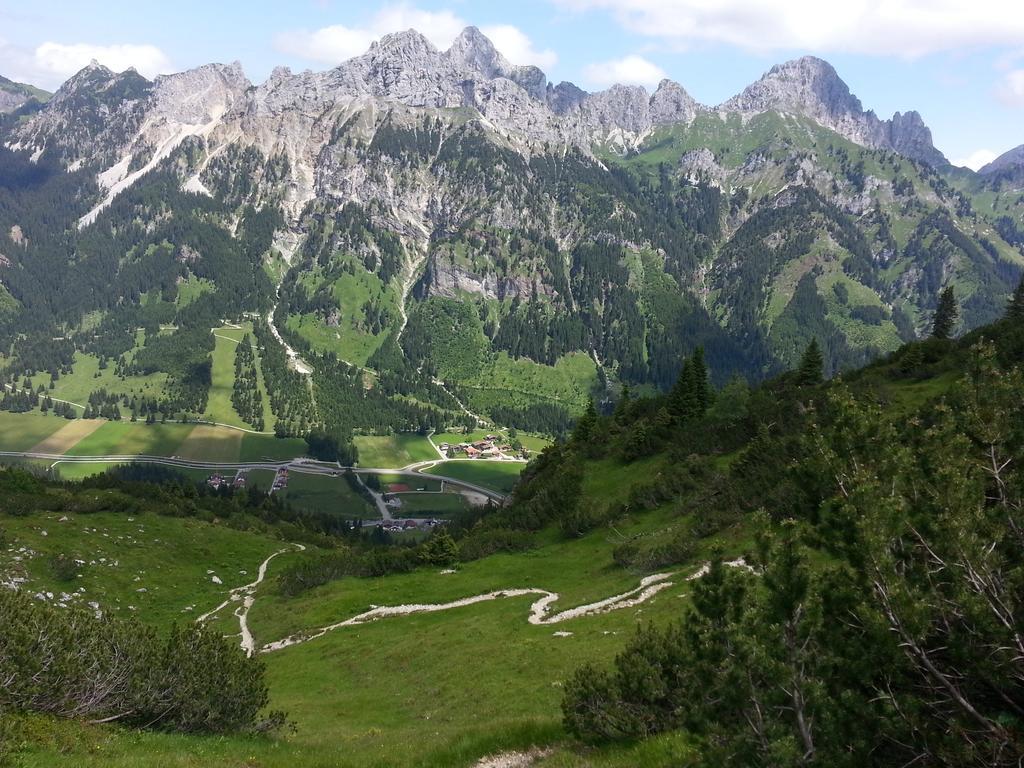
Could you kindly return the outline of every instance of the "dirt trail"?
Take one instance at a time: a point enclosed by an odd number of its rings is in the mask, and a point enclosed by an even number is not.
[[[235,609],[234,614],[239,620],[241,639],[241,646],[248,656],[252,656],[255,651],[255,644],[247,622],[248,613],[255,601],[255,592],[258,586],[264,581],[270,561],[279,555],[294,551],[305,551],[305,546],[296,543],[287,548],[279,550],[269,556],[260,564],[256,579],[250,583],[230,590],[228,598],[214,609],[198,617],[195,623],[203,623],[233,602],[242,604]]]
[[[416,604],[377,607],[340,622],[309,632],[296,634],[264,645],[259,649],[261,653],[271,652],[313,640],[339,628],[367,623],[389,617],[444,611],[503,598],[514,598],[529,595],[540,595],[539,599],[531,604],[528,622],[534,625],[549,625],[572,619],[638,605],[672,584],[668,579],[672,574],[664,573],[649,576],[641,580],[639,587],[603,600],[552,614],[550,607],[560,599],[560,594],[537,588],[518,588],[498,590],[445,603],[429,604]]]
[[[561,594],[538,588],[515,588],[499,590],[442,603],[412,604],[392,606],[378,606],[344,620],[317,629],[304,631],[257,647],[247,623],[248,612],[255,601],[255,590],[264,579],[268,564],[275,557],[286,552],[305,549],[301,545],[295,544],[270,555],[260,566],[258,576],[254,582],[231,590],[227,599],[211,611],[197,618],[197,622],[205,621],[233,602],[242,603],[234,612],[239,620],[242,649],[250,656],[257,652],[268,653],[315,640],[337,629],[364,624],[382,619],[419,613],[440,612],[504,598],[514,598],[532,595],[540,596],[531,605],[527,620],[532,625],[547,626],[578,618],[636,606],[645,602],[663,590],[673,586],[672,573],[654,574],[643,578],[636,588],[595,602],[552,613],[552,606],[561,599]],[[683,580],[690,581],[703,577],[710,567],[706,564]],[[729,567],[751,568],[743,559],[724,562]]]

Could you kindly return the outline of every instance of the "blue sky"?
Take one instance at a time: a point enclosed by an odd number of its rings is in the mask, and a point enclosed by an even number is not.
[[[932,130],[936,144],[953,161],[972,159],[973,165],[1024,142],[1024,3],[1020,0],[844,0],[839,4],[813,0],[518,0],[514,3],[424,0],[391,1],[297,0],[287,3],[180,0],[172,3],[141,0],[0,2],[0,74],[52,89],[93,57],[117,70],[133,65],[148,76],[214,61],[241,61],[250,79],[258,83],[279,63],[297,69],[325,69],[363,51],[379,35],[415,26],[443,49],[465,23],[480,26],[513,63],[538,64],[553,81],[569,80],[593,91],[619,80],[653,86],[663,75],[679,81],[699,101],[715,105],[739,91],[775,63],[808,53],[828,59],[865,105],[885,118],[898,110],[918,109]]]

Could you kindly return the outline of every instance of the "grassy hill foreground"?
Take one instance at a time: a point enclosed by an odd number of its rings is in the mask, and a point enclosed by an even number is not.
[[[6,719],[7,758],[24,766],[469,766],[488,756],[525,751],[535,766],[720,765],[904,765],[917,753],[927,765],[1008,765],[1024,744],[1021,654],[1013,650],[1024,612],[1020,597],[1024,438],[1024,324],[1015,316],[961,339],[916,342],[841,380],[821,382],[821,358],[753,390],[738,380],[713,393],[699,355],[690,360],[668,396],[622,400],[611,415],[583,414],[570,441],[551,447],[527,467],[505,507],[453,513],[449,524],[416,544],[347,528],[343,521],[251,492],[211,495],[165,477],[113,475],[79,486],[32,479],[13,471],[0,475],[0,574],[43,604],[83,601],[161,628],[213,611],[206,622],[233,647],[248,642],[264,671],[271,709],[285,711],[292,726],[266,732],[186,733],[23,711]]]

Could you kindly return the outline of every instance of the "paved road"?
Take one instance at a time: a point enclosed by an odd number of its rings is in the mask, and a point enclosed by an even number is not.
[[[499,503],[505,500],[506,494],[459,479],[431,473],[427,474],[418,471],[418,465],[412,465],[408,468],[382,468],[346,467],[341,465],[300,459],[280,461],[246,462],[217,462],[148,455],[120,455],[74,456],[53,453],[0,451],[0,458],[23,458],[65,463],[126,463],[131,462],[164,465],[189,469],[218,470],[244,470],[265,469],[275,471],[281,468],[287,468],[293,472],[322,475],[334,475],[350,469],[358,475],[375,474],[407,474],[442,480],[452,485],[473,491]],[[432,465],[440,462],[428,462]]]

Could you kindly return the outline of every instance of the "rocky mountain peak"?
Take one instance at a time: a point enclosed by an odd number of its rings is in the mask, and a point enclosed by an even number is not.
[[[176,123],[199,124],[207,123],[227,112],[234,105],[240,103],[251,85],[238,61],[229,64],[211,63],[175,74],[158,76],[154,82],[152,115],[163,117]]]
[[[1024,145],[1020,145],[1004,153],[983,167],[978,172],[982,175],[989,175],[1004,170],[1024,167]]]
[[[807,115],[813,117],[824,114],[831,115],[861,114],[863,110],[860,102],[828,62],[813,56],[805,56],[773,67],[757,81],[719,107],[727,111],[760,112],[771,110]]]
[[[387,34],[371,44],[367,55],[376,58],[390,58],[410,62],[437,55],[439,50],[422,34],[413,28],[400,32]]]
[[[719,111],[752,114],[771,111],[804,116],[860,145],[877,149],[891,149],[912,158],[938,165],[946,164],[945,158],[933,145],[930,131],[917,112],[896,113],[891,120],[881,121],[872,110],[864,111],[862,104],[828,62],[813,56],[805,56],[773,67],[757,81],[718,107]]]
[[[679,122],[689,123],[703,107],[677,82],[667,79],[663,79],[650,100],[651,121],[655,124]]]
[[[510,63],[499,53],[490,40],[476,26],[468,26],[458,35],[446,53],[447,58],[458,68],[479,74],[488,79],[500,76],[506,76],[512,69]]]

